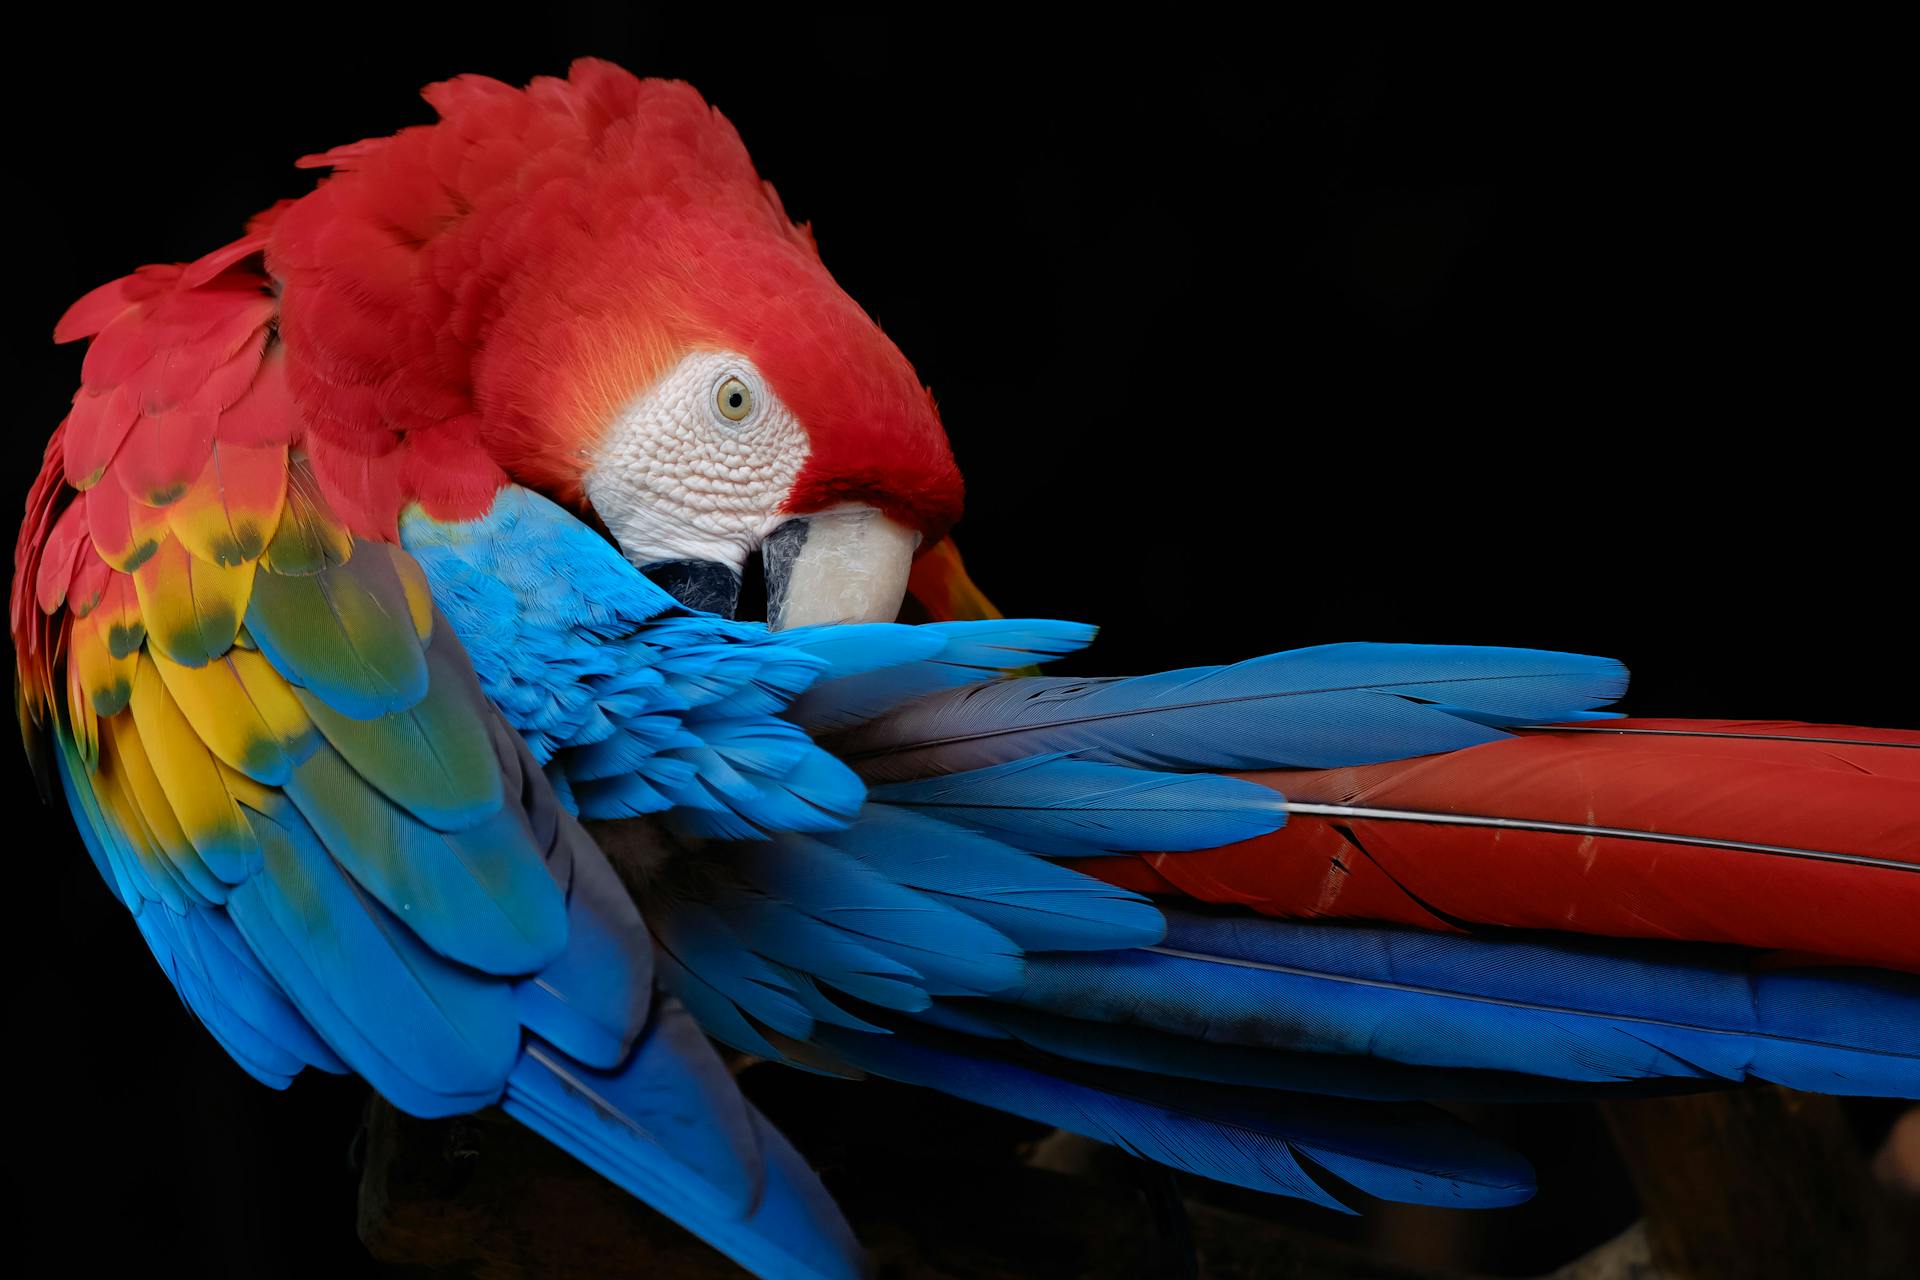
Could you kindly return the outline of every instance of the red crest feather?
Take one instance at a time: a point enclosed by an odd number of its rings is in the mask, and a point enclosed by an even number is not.
[[[808,230],[792,224],[730,124],[685,83],[640,80],[605,62],[581,60],[564,80],[538,78],[524,92],[480,76],[461,76],[424,91],[442,120],[310,158],[336,173],[277,217],[266,252],[269,274],[279,281],[290,384],[328,451],[361,459],[398,451],[388,489],[451,517],[485,504],[505,473],[564,501],[580,501],[580,471],[600,432],[666,365],[691,349],[726,347],[751,357],[811,433],[811,459],[789,503],[798,512],[849,500],[870,501],[935,537],[957,517],[962,487],[931,399],[903,356],[825,271]],[[358,475],[352,507],[389,502],[359,461],[315,457],[320,474]],[[387,511],[365,510],[357,523],[389,528]]]

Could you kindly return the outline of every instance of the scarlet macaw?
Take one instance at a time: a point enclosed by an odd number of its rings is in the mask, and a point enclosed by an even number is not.
[[[314,157],[334,175],[194,264],[146,268],[81,298],[55,336],[91,339],[80,393],[50,443],[19,542],[12,608],[24,729],[62,788],[89,850],[186,1002],[246,1070],[278,1087],[307,1067],[357,1072],[402,1110],[438,1116],[496,1104],[763,1275],[853,1274],[859,1249],[805,1162],[739,1095],[704,1036],[815,1070],[885,1074],[1023,1114],[1207,1176],[1333,1205],[1313,1169],[1387,1198],[1454,1205],[1509,1205],[1531,1191],[1525,1164],[1422,1102],[1653,1082],[1768,1080],[1835,1093],[1920,1097],[1918,734],[1821,726],[1607,720],[1626,673],[1607,659],[1519,650],[1345,644],[1134,680],[998,679],[1086,644],[1089,627],[994,618],[943,539],[962,487],[931,399],[899,352],[832,280],[726,123],[691,90],[588,61],[523,91],[473,76],[429,88],[440,122]],[[765,564],[768,624],[729,617],[752,556]],[[934,625],[891,624],[910,576]]]

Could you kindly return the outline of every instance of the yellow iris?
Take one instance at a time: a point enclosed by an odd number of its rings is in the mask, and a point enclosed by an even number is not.
[[[735,423],[744,420],[752,410],[752,393],[743,381],[736,377],[729,377],[716,390],[716,405],[722,416]]]

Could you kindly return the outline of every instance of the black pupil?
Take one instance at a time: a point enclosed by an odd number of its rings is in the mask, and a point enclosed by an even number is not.
[[[740,408],[742,403],[742,396],[740,392],[736,391],[729,394],[728,399],[729,407],[736,409]]]

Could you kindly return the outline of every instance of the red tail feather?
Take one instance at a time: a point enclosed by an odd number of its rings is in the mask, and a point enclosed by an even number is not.
[[[1920,732],[1768,722],[1625,720],[1540,731],[1454,753],[1385,765],[1246,775],[1285,794],[1293,810],[1283,831],[1212,851],[1144,855],[1144,868],[1109,859],[1081,863],[1091,873],[1152,892],[1168,886],[1205,901],[1240,903],[1276,916],[1367,918],[1437,928],[1481,924],[1736,943],[1920,971]]]

